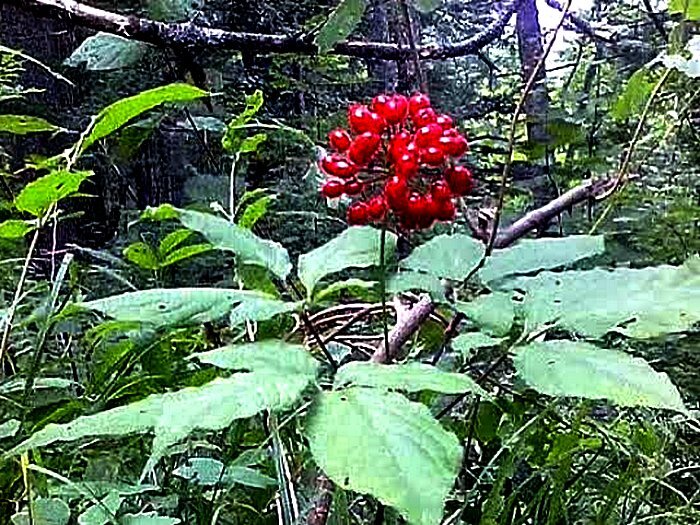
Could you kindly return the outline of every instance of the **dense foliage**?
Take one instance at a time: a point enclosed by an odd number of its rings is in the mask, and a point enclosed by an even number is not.
[[[156,524],[575,524],[700,523],[700,387],[700,191],[697,146],[700,2],[592,2],[585,7],[553,1],[357,0],[305,2],[156,0],[82,3],[69,0],[0,1],[0,523],[53,525]]]

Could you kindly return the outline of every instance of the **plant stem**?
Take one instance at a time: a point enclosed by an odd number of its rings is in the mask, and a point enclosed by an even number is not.
[[[236,196],[236,167],[238,159],[238,153],[233,158],[229,178],[229,204],[230,222],[233,224],[235,220]]]
[[[380,241],[380,291],[381,295],[382,317],[384,344],[384,351],[388,356],[389,348],[389,335],[386,298],[386,282],[387,278],[386,259],[386,239],[387,229],[386,222],[382,222]]]

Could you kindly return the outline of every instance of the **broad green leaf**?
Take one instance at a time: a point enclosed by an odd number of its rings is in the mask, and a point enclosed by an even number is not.
[[[51,132],[59,130],[60,128],[50,123],[44,119],[37,117],[22,115],[0,114],[0,133],[7,133],[19,135],[25,135],[33,133],[46,132]]]
[[[416,248],[407,258],[400,262],[400,268],[424,272],[435,277],[460,281],[466,278],[482,257],[484,250],[484,245],[469,235],[463,234],[455,234],[451,235],[438,235],[426,243]]]
[[[142,59],[148,48],[146,44],[107,33],[100,32],[95,35],[86,38],[81,44],[63,63],[68,66],[77,67],[84,63],[87,70],[96,71],[106,71],[120,69],[134,65]]]
[[[414,7],[419,11],[423,13],[429,13],[439,8],[442,4],[442,0],[412,0]]]
[[[668,9],[669,14],[683,14],[686,20],[696,21],[700,20],[700,0],[669,0]]]
[[[230,486],[236,483],[247,486],[258,488],[265,488],[277,485],[277,480],[263,474],[252,468],[239,466],[229,466],[224,469],[224,465],[219,461],[212,458],[189,458],[186,464],[180,466],[173,473],[178,476],[188,480],[199,485],[210,486],[217,485]]]
[[[3,439],[14,436],[20,428],[21,424],[20,420],[14,419],[10,419],[0,424],[0,440]]]
[[[410,291],[423,291],[428,293],[435,302],[446,302],[445,287],[438,278],[432,275],[424,273],[411,271],[400,271],[390,277],[387,284],[387,292],[392,295]]]
[[[486,283],[513,275],[532,273],[541,270],[559,268],[575,262],[604,252],[604,236],[593,236],[581,235],[561,238],[527,239],[521,241],[513,246],[503,249],[495,250],[478,274],[481,280]]]
[[[360,386],[411,392],[426,390],[448,394],[471,392],[486,396],[486,392],[467,375],[443,371],[431,365],[415,362],[411,363],[386,365],[369,362],[353,361],[341,367],[336,374],[334,381],[334,387],[339,388],[350,386]]]
[[[515,306],[509,293],[499,292],[495,292],[487,295],[481,295],[469,302],[456,302],[455,307],[467,316],[467,318],[489,334],[497,336],[503,336],[509,333],[515,318]]]
[[[164,205],[157,208],[149,208],[142,214],[142,218],[147,219],[159,220],[175,218],[179,220],[184,226],[201,234],[218,249],[232,252],[236,255],[238,263],[257,265],[266,268],[281,279],[285,280],[291,269],[288,252],[278,243],[260,238],[247,229],[223,219],[210,214],[188,210],[181,210],[168,205]]]
[[[646,361],[616,350],[599,348],[588,343],[562,340],[534,343],[517,349],[514,359],[515,366],[518,373],[528,384],[540,392],[552,396],[580,397],[592,399],[606,399],[623,406],[644,406],[656,408],[664,408],[685,412],[685,407],[679,393],[666,374],[655,372]]]
[[[238,225],[244,228],[251,229],[266,214],[271,203],[275,200],[275,196],[264,195],[247,205],[237,222]]]
[[[158,248],[158,252],[161,257],[165,256],[176,248],[186,240],[193,234],[193,231],[186,229],[179,229],[172,232],[160,241]]]
[[[231,311],[229,318],[229,322],[232,327],[243,323],[246,321],[265,321],[282,314],[298,311],[303,305],[302,301],[296,302],[287,302],[276,299],[272,297],[261,297],[252,299],[241,304]]]
[[[306,349],[303,345],[292,344],[281,340],[270,339],[251,343],[236,345],[231,345],[209,351],[193,354],[189,358],[224,369],[233,370],[247,369],[257,372],[291,374],[314,375],[317,368],[317,362]]]
[[[679,267],[663,266],[640,269],[618,268],[614,270],[595,269],[588,271],[546,272],[534,277],[524,277],[514,280],[511,286],[526,292],[522,310],[530,328],[557,320],[558,327],[597,339],[612,330],[634,338],[648,338],[686,330],[700,320],[700,258],[694,257]]]
[[[195,9],[194,0],[148,0],[148,15],[155,20],[166,22],[173,22],[186,21],[193,13]]]
[[[0,223],[0,238],[11,239],[15,239],[24,237],[28,233],[36,229],[36,225],[34,221],[16,220],[10,219]]]
[[[346,390],[325,392],[320,395],[305,432],[315,461],[331,480],[344,489],[370,494],[386,505],[396,508],[413,525],[437,525],[442,519],[444,502],[460,469],[462,450],[456,437],[442,428],[424,405],[408,401],[403,395],[369,388],[351,388]]]
[[[32,512],[31,519],[28,511],[23,511],[12,516],[11,520],[14,525],[64,525],[68,524],[70,517],[70,507],[63,501],[56,498],[40,498],[32,502]]]
[[[73,381],[61,378],[56,378],[46,377],[44,378],[37,378],[33,383],[33,390],[59,389],[65,389],[75,385]],[[16,378],[2,383],[0,386],[0,396],[23,391],[25,387],[25,380],[22,378]]]
[[[126,514],[120,517],[119,521],[120,525],[176,525],[180,523],[180,519],[176,518],[167,517],[159,515],[155,512],[147,512],[149,513],[133,514]]]
[[[66,424],[49,424],[9,452],[9,456],[15,455],[54,443],[105,436],[118,436],[150,432],[154,434],[151,456],[144,471],[150,470],[165,453],[169,447],[185,438],[195,429],[218,430],[228,427],[235,419],[250,417],[264,410],[282,410],[290,407],[316,376],[316,363],[308,353],[299,351],[276,352],[276,362],[252,359],[239,367],[250,372],[237,373],[225,378],[218,378],[199,387],[189,387],[170,393],[152,395],[142,400],[91,415],[80,417]]]
[[[213,249],[212,245],[205,243],[197,244],[185,246],[169,253],[161,263],[161,267],[166,267],[179,262],[210,251]]]
[[[468,358],[474,353],[473,350],[500,345],[506,338],[495,338],[481,332],[469,332],[456,336],[452,342],[452,347],[461,354],[464,359]]]
[[[93,172],[85,171],[72,171],[58,170],[50,173],[26,185],[16,197],[14,203],[17,209],[31,214],[37,217],[41,216],[54,204],[77,193],[82,182],[90,176]]]
[[[236,311],[239,308],[244,309],[250,320],[259,320],[254,309],[261,303],[264,310],[267,306],[268,296],[259,292],[213,288],[175,288],[173,289],[152,289],[126,293],[80,304],[80,306],[100,312],[106,316],[121,321],[143,323],[156,326],[175,325],[195,325],[214,320]],[[267,314],[263,312],[265,319]]]
[[[317,302],[328,301],[338,297],[342,293],[355,297],[364,298],[371,296],[373,288],[374,290],[378,283],[375,281],[368,281],[355,278],[351,278],[346,280],[331,283],[329,286],[323,288],[316,293],[314,299]]]
[[[650,74],[649,70],[643,67],[635,72],[629,79],[626,86],[612,107],[611,114],[615,120],[622,121],[636,114],[640,113],[654,87],[655,83]]]
[[[123,252],[124,257],[129,261],[145,269],[152,270],[158,270],[161,264],[157,255],[149,245],[143,242],[136,242],[125,248]]]
[[[316,249],[299,257],[298,268],[298,275],[307,292],[308,297],[312,296],[317,284],[326,276],[350,268],[365,268],[380,265],[380,243],[381,231],[368,226],[362,227],[351,227],[347,229],[331,241]],[[389,261],[393,256],[397,239],[395,234],[387,232],[386,237],[386,254],[385,261]]]
[[[105,525],[112,523],[120,507],[123,500],[118,490],[111,490],[105,497],[100,500],[100,504],[94,504],[86,509],[83,513],[78,516],[78,525]]]
[[[320,54],[325,54],[332,49],[336,44],[345,40],[354,30],[361,20],[367,5],[366,0],[342,0],[329,16],[325,23],[320,29],[315,39]]]
[[[165,103],[186,102],[207,96],[207,92],[196,87],[182,83],[176,83],[144,91],[136,95],[122,99],[106,107],[98,114],[90,131],[81,146],[81,151],[88,149],[91,145],[111,134],[136,117],[151,109]]]
[[[228,124],[224,135],[222,139],[222,145],[225,151],[231,154],[238,154],[244,139],[245,131],[241,128],[253,119],[262,107],[264,100],[263,94],[261,90],[256,90],[253,94],[245,97],[245,107],[243,111],[232,119]]]

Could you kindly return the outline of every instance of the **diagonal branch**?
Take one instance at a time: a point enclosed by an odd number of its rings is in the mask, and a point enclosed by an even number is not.
[[[0,0],[0,4],[8,4],[34,12],[43,17],[64,20],[73,24],[162,47],[191,49],[212,51],[221,50],[251,51],[258,53],[290,53],[314,55],[319,52],[313,40],[313,35],[262,34],[245,32],[237,32],[205,27],[191,22],[179,23],[166,23],[133,16],[127,16],[97,8],[74,0]],[[459,43],[443,46],[423,46],[413,50],[408,46],[387,43],[351,41],[337,44],[330,53],[340,55],[391,60],[407,59],[417,54],[421,60],[437,60],[474,54],[501,36],[508,22],[521,0],[507,0],[500,4],[498,17],[482,31]]]

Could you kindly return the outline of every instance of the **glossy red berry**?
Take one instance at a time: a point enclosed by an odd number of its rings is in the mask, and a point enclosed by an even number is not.
[[[406,131],[401,131],[392,137],[389,143],[388,151],[388,155],[390,159],[394,162],[400,158],[406,151],[407,146],[411,143],[412,138],[411,134]]]
[[[329,133],[328,138],[330,146],[339,152],[345,152],[350,146],[351,142],[351,138],[347,131],[339,128],[334,130]]]
[[[420,93],[415,93],[408,101],[408,111],[411,116],[416,115],[421,109],[428,108],[431,106],[430,100],[428,96],[424,94]]]
[[[358,195],[362,192],[363,188],[363,184],[356,179],[352,179],[344,183],[344,193],[350,196]]]
[[[437,123],[432,123],[418,129],[416,132],[414,141],[419,148],[426,148],[430,146],[437,146],[443,132],[442,128]]]
[[[417,114],[412,115],[412,119],[416,127],[420,127],[425,126],[432,123],[436,123],[437,117],[435,111],[431,108],[424,108],[419,110]]]
[[[432,197],[435,201],[440,202],[444,201],[451,200],[453,196],[452,192],[448,184],[445,180],[440,180],[433,182],[430,189]]]
[[[451,190],[457,195],[467,195],[473,188],[473,181],[471,172],[468,168],[461,166],[456,166],[449,169],[445,172],[445,178]]]
[[[363,202],[355,202],[348,207],[347,214],[347,220],[350,225],[366,225],[369,221],[369,212],[368,205]]]
[[[468,144],[466,140],[463,136],[459,135],[460,136],[450,136],[446,137],[444,136],[439,139],[439,145],[447,155],[454,157],[459,157],[465,154],[468,149]]]
[[[368,202],[368,213],[370,220],[378,221],[384,218],[386,211],[387,205],[385,200],[382,195],[378,195],[371,198]]]
[[[397,124],[401,123],[406,119],[408,111],[408,100],[405,96],[397,94],[393,96],[392,102],[389,106],[390,112],[387,121],[391,124]]]
[[[444,129],[443,134],[444,137],[453,137],[460,136],[460,134],[458,130],[454,128],[450,128],[448,129]]]
[[[386,119],[387,106],[392,97],[389,95],[383,94],[375,96],[372,100],[371,109],[377,113],[381,116]]]
[[[453,120],[450,116],[445,114],[442,114],[437,116],[436,120],[436,124],[437,124],[444,130],[450,129],[453,128]]]
[[[355,105],[350,107],[348,119],[352,131],[357,134],[363,133],[369,131],[380,134],[386,128],[386,123],[382,117],[375,112],[370,111],[365,105]]]
[[[435,213],[435,218],[440,221],[450,221],[454,219],[456,214],[456,209],[454,203],[450,200],[446,200],[444,201],[436,202]]]
[[[440,147],[430,146],[421,151],[421,161],[430,166],[435,167],[439,166],[443,164],[445,159],[445,155],[443,151]]]
[[[373,132],[367,131],[357,136],[352,142],[348,151],[348,156],[351,161],[358,165],[363,166],[367,164],[372,158],[380,145],[381,139],[379,135]]]
[[[401,211],[406,208],[408,196],[408,187],[406,181],[398,176],[395,176],[388,180],[384,188],[384,192],[388,206],[395,211]]]
[[[327,198],[337,198],[341,196],[344,192],[344,183],[340,181],[331,179],[327,181],[322,185],[321,190],[322,195]]]
[[[405,179],[410,179],[417,175],[419,168],[417,157],[409,153],[404,153],[395,163],[394,170],[394,174],[400,178]]]
[[[320,162],[322,170],[326,173],[330,175],[342,178],[348,178],[352,177],[357,173],[358,169],[356,165],[341,155],[334,154],[324,157]]]

